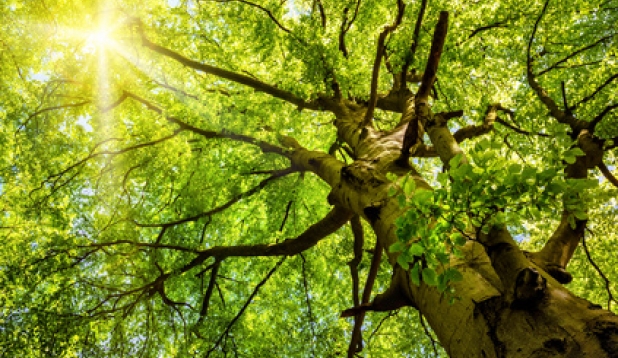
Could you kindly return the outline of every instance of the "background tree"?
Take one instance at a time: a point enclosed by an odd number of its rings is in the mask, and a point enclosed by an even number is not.
[[[135,2],[3,2],[0,41],[1,194],[2,198],[0,272],[0,351],[2,356],[246,356],[304,356],[601,357],[618,357],[618,318],[613,314],[618,180],[614,177],[618,128],[616,110],[618,1],[552,1],[334,1],[156,0]]]

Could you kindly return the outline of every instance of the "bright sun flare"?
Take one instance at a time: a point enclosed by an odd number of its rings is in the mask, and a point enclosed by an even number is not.
[[[109,35],[109,30],[104,30],[98,29],[100,30],[93,31],[88,37],[89,42],[97,46],[102,46],[109,45],[112,41]]]

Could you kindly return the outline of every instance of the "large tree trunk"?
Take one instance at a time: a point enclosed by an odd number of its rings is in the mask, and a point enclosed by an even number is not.
[[[507,281],[501,280],[482,245],[474,241],[469,241],[464,248],[465,257],[452,263],[463,273],[464,279],[455,285],[457,300],[452,304],[434,288],[425,285],[417,286],[407,280],[415,307],[425,316],[445,349],[451,357],[618,357],[618,316],[574,295],[549,275],[542,271],[542,279],[534,280],[541,296],[538,302],[530,302],[530,306],[514,304],[513,299],[505,296],[525,281],[521,276],[517,280]]]
[[[497,228],[468,241],[463,248],[464,258],[452,258],[451,264],[463,273],[464,280],[455,284],[457,298],[453,304],[435,288],[421,283],[419,287],[411,281],[408,273],[396,264],[396,253],[389,253],[389,260],[393,266],[394,273],[390,290],[374,298],[373,302],[349,311],[347,315],[363,318],[358,314],[367,310],[391,310],[405,305],[415,307],[425,316],[445,349],[453,357],[618,357],[618,316],[574,295],[548,273],[547,266],[540,266],[527,257],[505,228]],[[382,248],[387,248],[397,240],[395,219],[403,214],[395,198],[386,195],[391,184],[385,177],[386,173],[412,173],[417,188],[431,189],[429,185],[411,168],[397,167],[396,162],[400,155],[406,124],[402,125],[389,132],[382,132],[361,124],[365,112],[361,108],[341,106],[336,110],[339,139],[350,145],[356,157],[354,164],[346,165],[323,153],[307,151],[294,144],[298,149],[293,157],[294,164],[316,173],[333,188],[328,200],[334,205],[343,207],[364,218],[372,227]],[[435,139],[434,146],[448,148],[450,158],[460,150],[445,126],[431,130],[430,137]]]
[[[501,284],[515,286],[516,282],[500,282],[495,274],[483,248],[478,244],[470,242],[467,248],[467,262],[462,262],[459,268],[464,274],[464,281],[456,285],[458,300],[452,305],[435,290],[427,287],[410,285],[416,305],[427,319],[447,352],[453,357],[618,357],[618,317],[594,304],[575,296],[553,279],[546,275],[547,287],[540,303],[533,307],[513,307],[496,286]]]

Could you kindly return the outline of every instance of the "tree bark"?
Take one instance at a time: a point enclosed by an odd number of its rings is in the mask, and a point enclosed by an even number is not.
[[[498,229],[468,242],[463,248],[464,258],[452,258],[451,264],[463,274],[464,280],[454,284],[457,299],[452,304],[434,287],[414,284],[407,273],[396,264],[396,254],[388,253],[394,272],[391,288],[384,293],[375,297],[372,304],[346,311],[344,316],[352,316],[363,310],[391,310],[407,305],[419,310],[426,318],[450,357],[618,357],[618,316],[573,294],[555,279],[525,256],[506,229]],[[371,225],[383,248],[388,249],[397,239],[395,221],[403,213],[397,201],[386,193],[393,183],[386,179],[386,173],[409,172],[419,188],[432,189],[412,168],[397,168],[394,163],[398,160],[406,126],[405,122],[389,132],[381,132],[369,126],[362,127],[363,110],[341,106],[336,112],[339,138],[353,149],[358,160],[348,166],[327,155],[298,148],[292,158],[294,165],[317,174],[331,186],[330,201],[357,214]],[[429,135],[439,137],[449,136],[445,127],[429,129]],[[446,149],[437,148],[438,153],[449,157],[444,151],[460,150],[454,144],[444,143]]]

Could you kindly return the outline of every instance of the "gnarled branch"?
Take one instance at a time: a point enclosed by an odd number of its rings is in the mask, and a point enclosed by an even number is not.
[[[312,225],[295,239],[287,239],[281,243],[273,244],[244,245],[228,246],[217,246],[204,250],[198,252],[198,256],[180,270],[185,272],[199,265],[207,259],[211,257],[222,260],[228,257],[246,257],[269,256],[290,256],[298,254],[314,246],[320,241],[337,230],[352,218],[353,214],[346,209],[335,206],[323,219]]]

